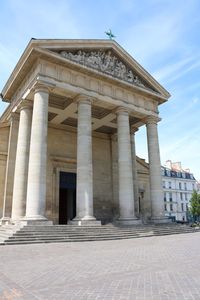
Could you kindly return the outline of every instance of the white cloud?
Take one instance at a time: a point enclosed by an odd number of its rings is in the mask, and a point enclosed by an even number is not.
[[[168,78],[172,78],[170,77],[175,74],[179,74],[179,72],[180,70],[185,68],[185,66],[192,62],[196,61],[196,58],[193,56],[189,57],[187,57],[182,60],[169,65],[168,64],[161,69],[160,69],[156,71],[152,74],[157,80],[163,80]]]
[[[177,43],[177,42],[182,31],[181,22],[182,16],[178,13],[170,14],[166,12],[162,12],[164,13],[152,15],[145,18],[141,16],[141,21],[131,27],[124,36],[124,40],[125,40],[128,47],[132,46],[132,50],[136,57],[140,57],[144,61],[148,62],[152,57],[156,58],[157,55],[173,49]]]
[[[190,118],[194,118],[194,114],[198,112],[198,107],[196,104],[198,103],[196,99],[198,98],[195,98],[195,101],[189,99],[189,101],[182,101],[182,107],[180,107],[180,103],[176,108],[174,104],[174,107],[173,114],[166,114],[161,123],[159,127],[163,129],[166,128],[170,128],[170,125],[173,126],[176,124],[176,126],[178,125],[177,123],[178,121],[180,125],[181,124],[183,120],[187,120],[188,123],[190,119]]]
[[[194,60],[196,61],[194,62],[186,68],[184,68],[180,73],[180,71],[175,74],[174,76],[170,77],[170,79],[166,82],[170,83],[180,78],[181,77],[182,77],[188,73],[200,67],[200,59],[196,59],[198,60]]]

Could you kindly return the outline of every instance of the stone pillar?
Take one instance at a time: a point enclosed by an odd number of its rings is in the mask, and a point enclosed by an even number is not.
[[[116,112],[117,113],[118,143],[118,154],[119,184],[119,201],[120,215],[119,222],[126,225],[138,223],[138,221],[135,216],[134,207],[133,177],[132,164],[131,147],[130,134],[129,115],[126,109],[119,107]]]
[[[10,124],[10,128],[8,146],[7,162],[6,166],[5,179],[5,185],[3,203],[3,215],[1,221],[0,219],[0,224],[7,224],[10,222],[12,209],[12,204],[13,186],[14,176],[15,164],[16,152],[17,144],[17,140],[19,121],[18,114],[14,113],[11,114]]]
[[[84,96],[80,96],[77,101],[78,103],[78,117],[77,140],[77,182],[76,205],[76,216],[72,223],[76,222],[80,225],[89,224],[94,221],[97,222],[93,214],[93,176],[92,153],[92,139],[91,116],[91,100]]]
[[[26,211],[26,215],[25,220],[31,220],[35,221],[46,220],[45,216],[46,192],[46,177],[47,155],[47,140],[48,118],[48,106],[49,92],[46,87],[37,87],[34,92],[34,97],[33,112],[31,133],[30,148],[29,162],[28,175],[27,196]]]
[[[32,108],[30,104],[22,103],[20,110],[20,116],[18,136],[17,145],[17,149],[15,166],[14,181],[13,193],[12,212],[12,221],[16,221],[25,216],[26,200],[27,185],[28,169],[29,154],[30,144],[31,124],[32,118]]]
[[[136,131],[137,133],[138,129],[132,126],[131,129],[131,146],[132,158],[133,176],[133,184],[134,194],[135,212],[135,213],[138,218],[140,213],[139,210],[139,204],[138,185],[137,167],[136,155],[135,140],[135,133]]]
[[[111,148],[112,166],[112,197],[113,201],[112,202],[113,220],[114,220],[118,219],[119,215],[119,197],[118,177],[118,160],[117,141],[117,133],[115,133],[111,135]]]
[[[163,191],[162,188],[161,167],[160,158],[159,145],[157,127],[157,122],[161,120],[160,119],[156,117],[152,116],[148,116],[146,121],[147,133],[148,153],[149,161],[150,183],[150,193],[152,212],[152,221],[156,223],[160,223],[168,221],[167,220],[164,215]]]

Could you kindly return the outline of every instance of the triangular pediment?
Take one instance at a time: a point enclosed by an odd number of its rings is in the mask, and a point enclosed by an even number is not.
[[[85,49],[78,48],[74,49],[54,51],[66,59],[79,64],[98,71],[104,74],[109,75],[113,77],[134,85],[151,90],[154,92],[159,92],[149,84],[123,59],[122,59],[114,52],[112,48],[108,49],[98,48],[100,49],[89,49],[85,50]]]
[[[95,76],[100,75],[105,76],[110,79],[117,80],[118,82],[127,84],[140,92],[148,94],[156,100],[160,104],[166,101],[171,95],[131,56],[114,40],[86,40],[48,39],[50,40],[31,39],[31,40],[20,59],[8,80],[2,91],[3,95],[7,98],[9,102],[22,80],[38,58],[41,58],[58,63],[62,63],[66,60],[66,65],[70,64],[80,70],[87,70],[87,72],[93,72]]]

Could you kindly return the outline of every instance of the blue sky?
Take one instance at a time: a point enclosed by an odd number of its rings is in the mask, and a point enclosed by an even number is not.
[[[33,0],[0,0],[0,9],[1,13],[0,24],[0,90],[1,90],[31,37],[38,38],[105,38],[105,30],[111,28],[116,36],[116,41],[124,48],[172,94],[171,99],[165,104],[160,106],[159,110],[162,120],[159,125],[159,134],[161,158],[162,165],[168,159],[174,161],[181,161],[184,168],[190,168],[196,178],[200,179],[200,57],[200,19],[199,15],[200,7],[200,0],[181,1],[161,0],[101,0],[97,1],[85,0]],[[146,133],[144,125],[136,135],[137,149],[137,155],[147,159]],[[0,115],[6,107],[4,103],[0,102]]]

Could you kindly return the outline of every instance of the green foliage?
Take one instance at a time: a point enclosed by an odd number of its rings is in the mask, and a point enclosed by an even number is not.
[[[197,193],[197,191],[193,191],[192,196],[190,201],[190,205],[189,210],[191,214],[194,218],[196,221],[200,215],[200,194]]]

